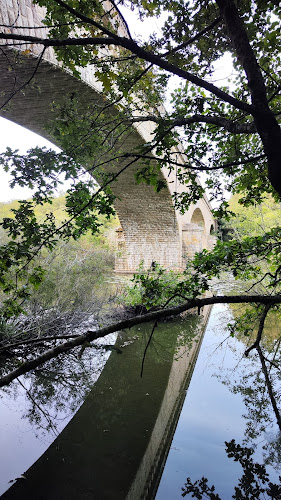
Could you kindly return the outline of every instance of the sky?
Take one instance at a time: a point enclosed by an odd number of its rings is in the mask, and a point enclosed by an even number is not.
[[[18,149],[20,153],[24,153],[31,148],[37,146],[58,149],[48,141],[28,130],[10,121],[0,117],[0,153],[6,150],[6,146],[12,149]],[[4,172],[3,168],[1,167],[0,176],[0,202],[6,202],[17,199],[23,199],[28,198],[31,194],[31,190],[27,188],[21,188],[17,186],[12,189],[9,186],[9,174]]]

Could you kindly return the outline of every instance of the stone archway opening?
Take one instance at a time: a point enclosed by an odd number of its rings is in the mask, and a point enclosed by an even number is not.
[[[205,230],[205,223],[204,218],[202,212],[199,208],[196,208],[194,211],[190,222],[193,224],[196,224],[201,227]]]
[[[102,170],[101,174],[118,174],[118,180],[112,184],[112,191],[115,197],[115,207],[121,226],[117,231],[117,248],[116,271],[122,273],[136,272],[142,260],[147,270],[153,262],[159,262],[163,267],[181,269],[185,258],[206,247],[207,232],[206,225],[209,229],[210,212],[206,198],[199,200],[195,207],[202,207],[202,211],[192,206],[184,218],[174,210],[171,194],[177,187],[177,176],[171,177],[171,171],[165,167],[159,174],[159,180],[168,180],[168,186],[157,194],[151,185],[135,183],[135,174],[143,164],[136,162],[126,169],[126,164],[107,160],[106,165],[109,170]],[[33,131],[46,138],[51,138],[46,126],[59,118],[59,109],[52,103],[59,103],[67,95],[76,95],[78,110],[90,110],[92,119],[92,110],[96,110],[98,117],[101,110],[107,109],[101,87],[95,77],[95,67],[84,67],[79,80],[62,68],[58,62],[52,48],[48,47],[36,71],[36,85],[27,85],[24,94],[15,91],[11,104],[1,110],[1,115]],[[26,51],[14,50],[9,44],[0,54],[0,69],[4,76],[1,88],[1,98],[3,106],[14,87],[14,72],[9,71],[11,65],[16,72],[18,89],[22,82],[26,82],[33,73],[39,48],[33,44],[29,55]],[[147,121],[147,126],[138,126],[130,128],[127,136],[118,133],[114,147],[118,156],[132,152],[146,141],[151,141],[154,128]],[[24,0],[17,5],[10,1],[9,17],[23,19],[22,24],[28,29],[40,28],[40,34],[45,28],[41,21],[44,16],[44,9],[32,4],[28,0]],[[7,15],[7,6],[4,2],[0,13],[0,17],[5,20]],[[119,109],[111,108],[108,117],[118,118]],[[181,146],[174,145],[172,149],[181,158]],[[58,137],[58,146],[63,147]],[[89,159],[91,168],[94,161]],[[28,16],[25,15],[28,3]],[[193,212],[191,221],[189,215]]]
[[[189,223],[183,225],[182,232],[182,240],[183,262],[183,266],[184,268],[189,258],[193,258],[196,253],[202,251],[202,249],[206,247],[205,221],[202,212],[199,208],[196,208],[193,213]]]

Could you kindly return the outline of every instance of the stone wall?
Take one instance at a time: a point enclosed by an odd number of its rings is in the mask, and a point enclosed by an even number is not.
[[[135,175],[140,165],[136,163],[123,171],[116,182],[112,183],[112,189],[117,198],[115,206],[122,229],[122,244],[119,238],[116,262],[116,272],[134,272],[143,260],[144,267],[149,267],[153,260],[168,268],[181,269],[185,266],[185,255],[192,256],[196,250],[210,247],[210,227],[215,224],[207,198],[204,197],[185,214],[181,214],[174,209],[171,194],[185,190],[186,186],[179,185],[175,172],[163,167],[159,176],[167,180],[167,187],[157,194],[151,186],[135,183]],[[51,110],[53,102],[59,102],[68,94],[75,92],[79,97],[79,104],[82,112],[86,105],[91,104],[96,111],[105,107],[100,85],[96,80],[94,68],[90,66],[82,70],[81,80],[77,80],[68,72],[62,70],[55,56],[53,49],[49,48],[44,52],[43,60],[37,69],[38,57],[43,48],[38,45],[25,44],[12,50],[10,44],[0,53],[1,87],[0,106],[4,105],[1,115],[31,130],[48,139],[52,139],[45,126],[50,122],[56,120],[56,113]],[[8,32],[25,33],[44,37],[47,33],[46,28],[42,28],[41,22],[44,15],[44,9],[33,5],[30,0],[8,0],[0,4],[0,22],[7,25]],[[137,125],[121,138],[115,148],[127,153],[144,142],[151,139],[155,125],[149,122]],[[202,231],[193,227],[192,216],[195,210],[200,210],[204,222]],[[180,162],[184,163],[180,145],[173,150]],[[115,172],[125,165],[108,164],[108,172]],[[190,224],[191,234],[187,234],[186,224]],[[118,113],[113,110],[114,116]],[[24,85],[30,80],[30,84]]]

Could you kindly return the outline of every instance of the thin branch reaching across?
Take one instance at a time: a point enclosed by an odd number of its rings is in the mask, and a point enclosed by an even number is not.
[[[278,370],[281,371],[281,367],[276,364],[276,363],[264,356],[264,360],[266,361],[272,366]]]
[[[205,166],[201,165],[197,167],[192,165],[169,159],[162,158],[145,154],[125,153],[114,158],[119,159],[131,157],[137,157],[140,159],[158,160],[156,161],[163,163],[169,163],[169,165],[184,167],[188,169],[199,171],[208,171],[228,169],[237,166],[248,164],[265,158],[265,155],[259,155],[255,157],[248,158],[244,160],[230,162],[223,164],[210,167]],[[180,154],[184,157],[184,152]],[[178,155],[178,152],[173,154]],[[107,163],[111,161],[109,159]]]
[[[222,19],[220,15],[208,26],[203,29],[195,35],[179,45],[168,51],[161,57],[165,57],[175,53],[181,50],[182,50],[194,42],[200,39],[202,36],[210,31],[220,23]]]
[[[0,48],[1,52],[3,56],[4,56],[8,63],[8,67],[12,68],[13,74],[14,74],[14,78],[13,89],[11,89],[11,92],[14,93],[16,88],[17,82],[17,74],[15,68],[13,66],[12,62],[9,57],[6,51],[5,52],[1,46]]]
[[[152,340],[154,332],[158,324],[158,323],[157,319],[154,324],[145,348],[143,355],[141,367],[141,371],[140,375],[142,379],[144,369],[144,365],[148,348]],[[171,296],[162,307],[162,309],[166,308],[169,303],[175,298],[181,296],[179,297],[184,298],[185,301],[186,299],[186,297],[182,297],[182,295],[175,294]]]
[[[131,40],[133,40],[132,36],[131,35],[129,27],[126,20],[125,19],[120,10],[118,6],[114,0],[110,0],[110,2],[113,7],[118,14],[118,15],[122,21],[126,29],[128,35]]]
[[[60,434],[59,433],[57,429],[53,423],[51,418],[50,417],[36,401],[30,392],[21,381],[18,377],[17,383],[18,382],[21,385],[24,390],[25,390],[28,397],[32,402],[34,406],[38,408],[38,409],[43,415],[48,423],[48,425],[53,432],[56,437]]]
[[[166,120],[162,118],[151,115],[143,117],[135,117],[131,119],[133,123],[141,122],[150,121],[163,124],[173,128],[191,125],[195,123],[204,123],[208,124],[215,125],[224,129],[233,134],[251,134],[256,133],[256,127],[254,122],[246,123],[239,123],[225,118],[221,116],[214,116],[200,115],[196,114],[189,117],[179,117],[175,119],[170,120]]]
[[[46,47],[44,47],[39,57],[38,58],[36,65],[31,75],[26,82],[25,82],[18,88],[13,91],[8,98],[3,104],[0,108],[1,111],[9,102],[10,102],[13,97],[24,89],[32,80],[35,76],[42,60],[46,49]]]
[[[251,115],[255,115],[257,109],[253,106],[236,98],[207,81],[163,59],[161,55],[150,52],[141,47],[134,41],[128,38],[121,37],[90,18],[81,14],[61,0],[56,0],[56,2],[83,21],[96,27],[109,38],[70,38],[62,40],[41,39],[38,37],[33,37],[21,35],[16,35],[4,33],[0,33],[0,38],[7,39],[17,39],[24,40],[46,46],[73,46],[78,45],[82,46],[91,45],[114,45],[121,46],[144,60],[186,80],[208,91],[223,101]]]
[[[71,26],[80,25],[84,22],[80,20],[81,21],[73,21],[51,25],[46,24],[41,26],[35,25],[30,26],[24,25],[16,25],[18,26],[4,24],[0,24],[0,28],[9,28],[13,27],[14,29],[18,29],[33,30],[31,31],[38,30],[44,30],[48,29],[61,27],[66,26]]]
[[[94,26],[102,32],[115,40],[115,44],[123,47],[134,53],[139,57],[171,73],[189,81],[194,84],[207,90],[229,104],[250,114],[255,114],[255,107],[232,96],[223,91],[214,85],[194,75],[189,72],[161,59],[161,56],[152,53],[142,48],[134,41],[127,38],[121,37],[99,23],[88,17],[82,14],[62,0],[54,0],[72,14],[85,22]]]
[[[266,385],[270,399],[276,418],[278,426],[281,432],[281,416],[279,410],[277,406],[276,399],[274,394],[272,385],[268,372],[265,361],[260,345],[258,344],[256,348],[257,351],[259,356],[262,367],[262,369],[265,379]]]
[[[142,379],[144,368],[144,364],[146,357],[147,352],[150,344],[152,340],[153,335],[155,330],[158,325],[158,321],[155,321],[150,334],[148,341],[147,341],[143,355],[141,367],[141,370],[140,375]]]
[[[0,354],[5,351],[8,350],[13,349],[27,345],[36,345],[40,344],[54,340],[65,340],[73,338],[77,338],[80,334],[73,334],[71,335],[59,335],[47,336],[38,338],[38,337],[20,341],[11,344],[7,343],[7,338],[5,344],[1,344],[4,346],[0,346]]]
[[[87,38],[87,44],[85,38],[77,38],[55,39],[43,38],[35,36],[28,35],[14,34],[2,32],[0,35],[0,39],[9,40],[16,40],[32,44],[42,45],[47,48],[48,47],[54,47],[75,46],[98,45],[115,45],[115,39],[108,37],[91,37]],[[8,46],[3,44],[1,45]]]
[[[43,353],[37,357],[24,363],[16,369],[0,378],[0,387],[7,385],[21,375],[25,374],[52,359],[58,356],[69,352],[76,347],[118,331],[126,329],[136,325],[158,320],[173,316],[178,315],[185,311],[207,305],[223,303],[254,303],[263,304],[266,306],[270,306],[281,303],[281,295],[272,296],[268,295],[260,295],[242,296],[219,296],[200,299],[191,299],[181,305],[152,312],[121,321],[95,331],[88,331],[84,334],[76,338],[67,341]]]
[[[59,234],[61,230],[68,226],[77,216],[90,206],[93,201],[97,196],[99,194],[110,184],[115,180],[128,168],[138,160],[134,159],[123,167],[117,173],[112,175],[109,180],[104,183],[93,195],[90,200],[77,211],[72,217],[57,228],[43,240],[37,248],[28,259],[26,263],[20,268],[18,272],[24,270],[34,258],[46,244],[54,235]]]

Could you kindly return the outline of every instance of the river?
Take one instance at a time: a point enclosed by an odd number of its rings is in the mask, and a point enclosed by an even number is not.
[[[260,391],[261,376],[256,380],[260,370],[254,357],[244,359],[245,343],[233,338],[227,339],[226,324],[232,321],[232,312],[225,306],[217,306],[212,309],[196,364],[196,351],[198,344],[194,340],[198,326],[197,317],[159,324],[144,364],[144,376],[140,378],[140,369],[144,350],[152,325],[144,325],[131,330],[128,336],[121,333],[116,341],[123,353],[112,352],[106,364],[109,353],[101,351],[94,354],[90,348],[80,360],[71,356],[52,363],[32,376],[21,378],[21,384],[15,383],[1,394],[1,466],[0,481],[1,493],[14,484],[2,498],[56,499],[124,499],[153,498],[160,500],[182,498],[181,493],[188,475],[194,481],[204,475],[217,489],[223,499],[230,499],[241,472],[241,466],[226,456],[224,442],[234,438],[238,444],[248,437],[247,445],[256,445],[255,459],[272,461],[269,469],[272,480],[277,481],[276,467],[280,453],[279,434],[270,408],[259,401],[256,415],[249,399],[249,390],[243,385],[245,376]],[[8,482],[22,476],[15,484]]]
[[[247,446],[256,446],[255,459],[262,464],[271,450],[270,443],[276,444],[280,438],[279,431],[271,408],[263,408],[259,400],[257,410],[260,422],[253,420],[255,416],[253,409],[255,403],[254,399],[247,402],[249,406],[245,405],[245,391],[250,396],[249,390],[254,377],[260,373],[260,367],[255,359],[247,359],[243,356],[246,344],[233,338],[227,338],[226,326],[233,318],[231,310],[225,305],[216,305],[212,311],[200,352],[185,400],[155,500],[181,499],[181,490],[188,475],[194,481],[204,476],[208,478],[210,485],[214,484],[222,499],[230,499],[234,493],[234,487],[242,473],[242,466],[226,456],[225,442],[234,439],[241,445],[245,439]],[[278,474],[272,466],[268,467],[272,480],[278,482]],[[257,436],[251,440],[249,423],[257,427]],[[237,387],[244,376],[249,378],[240,392]],[[257,392],[261,389],[257,384],[253,386]],[[278,458],[272,462],[277,468]],[[268,401],[268,394],[264,396]]]

